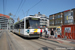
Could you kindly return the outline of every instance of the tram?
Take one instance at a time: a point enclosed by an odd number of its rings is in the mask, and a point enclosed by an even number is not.
[[[25,17],[21,20],[15,23],[14,26],[13,32],[15,32],[15,33],[24,37],[30,37],[28,38],[37,37],[39,38],[40,34],[40,18],[39,17],[35,17],[27,16],[29,17]]]

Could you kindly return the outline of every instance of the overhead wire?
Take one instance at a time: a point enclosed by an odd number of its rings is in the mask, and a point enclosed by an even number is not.
[[[34,7],[42,1],[42,0],[39,1],[39,2],[34,5],[30,8],[29,7],[28,11]]]
[[[4,0],[3,1],[3,14],[5,14],[5,7]]]
[[[40,0],[40,1],[27,10],[25,13],[27,13],[26,16],[28,15],[28,11],[34,7],[42,1],[43,0]],[[21,13],[20,17],[22,15]],[[24,16],[25,16],[25,15],[24,14]]]
[[[7,8],[6,10],[7,6],[7,0],[6,0],[5,9],[5,14],[7,11],[6,12]]]
[[[3,14],[5,15],[7,4],[7,0],[3,0]]]
[[[17,14],[17,13],[23,1],[24,0],[21,0],[21,1],[17,10],[15,14],[16,16]]]
[[[42,1],[43,0],[40,0],[40,1],[27,10],[26,13],[27,13],[26,16],[28,15],[28,11],[34,7]]]
[[[20,11],[24,5],[26,1],[27,0],[24,0],[23,5],[22,3],[18,12],[18,15]]]

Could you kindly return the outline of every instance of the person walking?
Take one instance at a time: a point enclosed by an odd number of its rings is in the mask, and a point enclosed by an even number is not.
[[[51,35],[50,34],[50,30],[48,29],[47,35],[48,33],[48,37],[49,39]]]
[[[55,37],[57,40],[57,30],[55,30]]]
[[[47,35],[48,31],[48,28],[46,26],[45,30],[46,32],[45,33],[45,37],[48,37],[48,33]]]
[[[41,27],[40,36],[41,38],[42,36],[42,29]]]
[[[51,33],[51,37],[54,38],[54,31],[52,27]]]
[[[47,35],[48,29],[48,27],[45,28],[46,32],[46,36]]]

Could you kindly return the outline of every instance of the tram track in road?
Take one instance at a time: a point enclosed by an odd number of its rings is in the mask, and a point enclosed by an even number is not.
[[[6,33],[3,29],[1,33],[2,34],[0,40],[0,50],[9,50],[8,47],[9,47],[7,42],[7,38]]]
[[[0,30],[0,40],[3,35],[3,31]]]
[[[65,50],[70,50],[70,49],[67,49],[67,45],[66,46],[63,45],[63,46],[62,45],[59,45],[59,43],[55,44],[49,41],[48,43],[47,40],[42,40],[42,39],[26,39],[27,38],[21,37],[14,34],[13,34],[15,36],[15,38],[18,38],[19,40],[21,40],[21,44],[19,43],[19,44],[22,45],[22,47],[26,45],[28,46],[29,45],[30,48],[32,47],[32,48],[35,48],[39,50],[42,48],[50,49],[50,50],[59,50],[55,48],[65,48]],[[26,43],[28,43],[26,44]],[[30,47],[30,46],[32,46]],[[16,36],[17,36],[17,37]],[[24,44],[25,44],[25,45]],[[28,45],[27,44],[28,44]],[[69,47],[69,46],[68,47]],[[39,49],[38,49],[39,48]]]
[[[49,43],[45,41],[42,41],[42,40],[32,40],[32,42],[42,45],[53,50],[64,49],[64,50],[75,50],[75,48],[74,47],[71,47],[66,45],[66,46],[65,45],[61,46],[61,44],[58,43],[58,44]],[[50,46],[47,46],[48,44],[50,44]],[[45,43],[41,43],[41,42],[45,42]],[[44,44],[47,43],[47,44]],[[40,42],[41,41],[41,42]],[[72,48],[72,49],[71,48]]]
[[[36,42],[29,39],[26,39],[24,38],[23,40],[24,40],[24,42],[28,43],[30,45],[36,48],[39,48],[38,50],[40,50],[42,47],[46,49],[54,50],[54,48],[51,47],[48,47],[48,46]],[[39,46],[39,47],[36,46]],[[40,48],[39,47],[40,47]]]
[[[72,46],[65,45],[58,43],[53,42],[48,40],[39,39],[38,41],[46,42],[46,43],[56,46],[64,48],[67,48],[66,46],[70,47]],[[64,46],[65,46],[66,47],[64,47]]]
[[[57,45],[45,42],[46,44],[40,42],[44,42],[45,41],[38,42],[36,42],[40,40],[34,40],[36,41],[32,40],[31,41],[32,43],[37,44],[43,46],[52,50],[54,50],[56,49],[56,47],[63,48],[67,49],[66,48],[68,47],[65,47]],[[53,47],[51,47],[47,44],[50,44],[52,46],[53,45]],[[28,41],[27,38],[26,40]],[[25,40],[25,42],[26,42],[26,41]],[[55,48],[55,49],[54,49],[54,48]]]
[[[54,49],[53,47],[50,47],[46,45],[39,43],[35,41],[32,40],[30,41],[36,44],[40,45],[47,48],[51,50],[55,50]]]
[[[15,45],[12,40],[7,31],[6,30],[7,41],[8,45],[8,49],[11,50],[17,50],[16,46]]]
[[[54,50],[58,47],[53,45],[47,43],[39,42],[37,41],[39,40],[35,41],[32,40],[32,42],[39,44],[52,50]]]
[[[42,47],[46,49],[46,48],[51,50],[54,50],[54,48],[49,47],[42,44],[37,43],[31,40],[32,39],[24,38],[25,37],[17,36],[20,40],[23,41],[24,44],[27,43],[29,45],[30,48],[32,47],[33,48],[35,49],[36,48],[36,50],[38,49],[38,50],[40,50]],[[21,46],[22,44],[19,43]],[[16,36],[16,35],[14,34]],[[30,47],[30,46],[32,46]],[[24,46],[24,45],[23,46]]]

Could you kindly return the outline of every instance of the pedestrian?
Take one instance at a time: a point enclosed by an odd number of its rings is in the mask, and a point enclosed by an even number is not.
[[[48,27],[45,28],[46,32],[46,36],[47,35],[48,29]]]
[[[48,38],[48,36],[47,31],[48,33],[48,28],[46,26],[45,31],[45,37]]]
[[[42,29],[41,27],[40,36],[41,38],[42,36]]]
[[[51,35],[50,34],[50,30],[48,29],[47,35],[48,33],[48,37],[49,39]]]
[[[55,37],[57,40],[57,30],[55,30]]]
[[[51,33],[51,37],[54,38],[54,31],[52,27]]]

